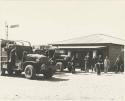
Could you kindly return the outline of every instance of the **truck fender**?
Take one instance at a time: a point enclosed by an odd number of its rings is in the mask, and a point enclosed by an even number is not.
[[[36,62],[32,61],[26,61],[28,62],[24,62],[22,66],[23,72],[25,69],[26,65],[33,65],[35,67],[36,66]]]

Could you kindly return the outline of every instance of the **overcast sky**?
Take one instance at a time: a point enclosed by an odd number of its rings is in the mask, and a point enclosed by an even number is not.
[[[9,25],[18,24],[19,24],[19,28],[9,28],[9,39],[16,40],[25,40],[29,41],[33,44],[45,44],[57,41],[74,38],[75,37],[84,36],[90,34],[97,34],[99,33],[106,34],[118,37],[125,39],[125,1],[123,0],[2,0],[4,1],[0,1],[0,36],[1,38],[5,38],[5,26],[4,24],[6,20]]]

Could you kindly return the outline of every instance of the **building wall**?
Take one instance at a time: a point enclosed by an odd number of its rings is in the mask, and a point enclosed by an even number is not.
[[[124,62],[124,50],[123,52],[124,46],[114,45],[110,46],[109,47],[109,57],[111,64],[112,69],[113,68],[117,57],[118,56],[120,55],[121,58]]]

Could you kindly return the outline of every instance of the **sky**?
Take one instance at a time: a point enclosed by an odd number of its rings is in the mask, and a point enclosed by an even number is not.
[[[0,0],[0,38],[6,38],[5,29],[5,23],[6,21],[9,26],[17,24],[19,25],[19,27],[13,28],[9,28],[8,32],[9,36],[8,38],[11,40],[22,40],[29,41],[33,44],[38,45],[48,44],[53,42],[60,41],[77,37],[84,36],[92,34],[104,34],[113,36],[125,39],[125,1],[123,0]]]

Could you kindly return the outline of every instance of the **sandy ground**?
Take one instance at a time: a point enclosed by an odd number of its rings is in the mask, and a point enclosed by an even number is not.
[[[75,100],[80,101],[78,100],[85,101],[125,101],[125,74],[118,73],[120,74],[111,73],[105,74],[103,72],[101,76],[98,76],[94,73],[84,73],[78,70],[76,74],[72,74],[67,72],[62,72],[64,73],[57,72],[56,75],[53,76],[53,78],[48,80],[44,79],[42,75],[37,77],[37,79],[35,80],[29,80],[24,78],[22,74],[22,77],[15,77],[1,76],[0,79],[0,101],[8,100],[9,101],[13,100],[18,101],[18,100],[23,101],[28,101],[34,100],[32,101],[51,100],[57,101],[64,100],[71,100],[69,101]]]

